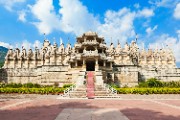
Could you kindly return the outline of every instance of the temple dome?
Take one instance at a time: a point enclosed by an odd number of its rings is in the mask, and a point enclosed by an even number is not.
[[[83,34],[86,36],[97,36],[97,33],[95,32],[89,31]]]

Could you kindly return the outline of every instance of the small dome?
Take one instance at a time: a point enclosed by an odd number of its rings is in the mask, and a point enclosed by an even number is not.
[[[96,32],[89,31],[83,34],[86,36],[96,36],[97,35]]]

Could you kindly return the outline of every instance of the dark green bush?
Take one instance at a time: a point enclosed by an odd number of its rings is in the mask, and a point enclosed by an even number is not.
[[[20,87],[29,88],[36,88],[45,87],[43,86],[38,84],[28,83],[24,84],[18,83],[11,83],[7,84],[3,83],[0,83],[0,88],[4,88],[8,87],[9,88],[22,88]]]
[[[64,83],[63,88],[67,88],[73,85],[74,84],[65,84]]]
[[[120,94],[180,94],[180,88],[116,88],[116,89],[119,95]]]
[[[163,83],[155,78],[151,78],[147,80],[147,81],[139,83],[139,87],[163,87]]]
[[[148,80],[144,82],[140,82],[138,86],[136,87],[151,87],[149,88],[154,87],[165,87],[176,88],[180,87],[180,81],[174,81],[166,82],[158,80],[155,78],[152,78],[148,79]]]
[[[29,94],[60,94],[64,92],[65,88],[58,88],[52,87],[38,88],[10,88],[6,87],[8,88],[0,88],[0,93],[14,93]]]
[[[111,83],[110,86],[114,88],[119,88],[119,85],[115,84],[116,83]]]

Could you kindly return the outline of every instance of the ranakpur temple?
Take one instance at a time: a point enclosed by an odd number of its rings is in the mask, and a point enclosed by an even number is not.
[[[33,51],[32,49],[27,50],[23,47],[22,52],[19,48],[13,49],[9,49],[5,59],[4,70],[4,75],[1,79],[8,83],[12,82],[17,83],[25,83],[29,82],[33,83],[46,84],[48,85],[56,83],[63,84],[72,83],[79,84],[83,84],[84,77],[87,71],[93,71],[94,73],[96,84],[111,83],[115,83],[121,86],[127,85],[128,86],[133,86],[137,85],[139,81],[145,80],[149,78],[156,78],[163,81],[173,81],[180,80],[180,69],[176,67],[175,58],[171,49],[167,48],[161,49],[149,49],[147,50],[143,49],[139,49],[136,43],[136,39],[129,44],[122,45],[119,43],[115,46],[111,41],[111,45],[106,45],[104,37],[101,37],[95,32],[90,31],[85,33],[81,36],[77,37],[76,42],[73,47],[69,42],[66,46],[63,43],[59,46],[55,43],[52,45],[49,40],[45,39],[42,48],[37,48]]]

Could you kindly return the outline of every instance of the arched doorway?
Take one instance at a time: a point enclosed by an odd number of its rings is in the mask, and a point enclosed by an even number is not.
[[[95,71],[95,61],[93,60],[87,60],[86,63],[86,71]]]

